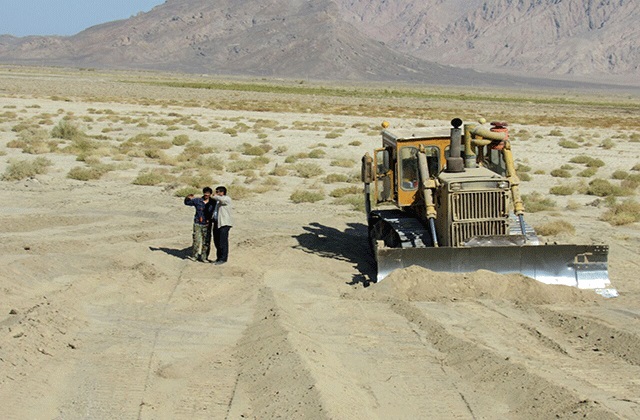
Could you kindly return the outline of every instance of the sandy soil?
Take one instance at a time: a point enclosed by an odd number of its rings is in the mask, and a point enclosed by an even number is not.
[[[48,173],[18,181],[0,181],[0,417],[9,419],[94,418],[549,418],[640,418],[640,285],[638,281],[640,241],[638,224],[615,227],[597,219],[606,209],[591,196],[554,197],[558,209],[528,215],[531,225],[566,219],[574,225],[577,233],[543,239],[568,243],[606,243],[610,245],[610,278],[621,297],[607,300],[590,291],[544,285],[518,275],[506,276],[484,271],[466,274],[435,273],[415,266],[394,272],[381,283],[365,287],[375,270],[367,246],[365,216],[346,205],[335,204],[329,194],[334,189],[359,184],[324,184],[322,176],[306,179],[289,173],[261,189],[261,179],[287,156],[306,151],[322,142],[326,157],[312,160],[330,173],[354,175],[359,167],[330,166],[334,159],[347,157],[356,161],[379,144],[379,137],[362,133],[357,124],[377,127],[383,117],[234,110],[178,102],[188,100],[204,103],[223,94],[242,100],[240,94],[151,87],[117,82],[118,77],[56,73],[26,74],[0,71],[0,174],[5,172],[11,159],[36,158],[6,144],[18,137],[12,128],[20,122],[72,117],[87,134],[107,136],[102,141],[117,144],[137,134],[167,130],[159,121],[171,113],[191,116],[210,131],[181,125],[166,138],[183,133],[212,147],[226,162],[236,159],[241,143],[260,144],[255,130],[232,137],[223,131],[242,122],[250,126],[260,119],[276,120],[280,128],[266,130],[269,145],[287,147],[286,154],[267,153],[270,161],[253,181],[247,174],[213,171],[215,184],[244,185],[255,193],[235,201],[229,264],[218,266],[187,261],[193,211],[173,194],[178,185],[143,186],[131,184],[141,169],[158,165],[150,158],[132,157],[128,168],[107,173],[100,180],[83,182],[67,178],[69,169],[82,164],[71,154],[44,153],[53,163]],[[607,178],[615,169],[628,171],[639,162],[636,142],[621,141],[608,151],[595,145],[579,150],[560,148],[547,125],[514,126],[530,131],[534,139],[513,143],[516,159],[544,172],[523,183],[523,193],[544,192],[559,181],[548,172],[585,152],[606,162],[597,175]],[[559,127],[566,135],[583,134],[599,140],[628,132],[622,129]],[[323,190],[328,198],[315,203],[294,204],[288,197],[297,189]],[[303,130],[300,122],[327,124],[344,130],[338,138],[328,138],[322,128]],[[390,118],[392,126],[410,128],[420,120]],[[130,119],[101,120],[100,116],[116,114]],[[447,121],[425,121],[427,125],[447,125]],[[166,153],[180,153],[176,145]],[[569,112],[601,112],[582,109]]]

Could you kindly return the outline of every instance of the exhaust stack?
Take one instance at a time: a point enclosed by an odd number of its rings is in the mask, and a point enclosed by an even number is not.
[[[454,173],[464,172],[464,160],[461,156],[462,136],[462,119],[456,118],[451,121],[452,128],[450,137],[451,139],[450,150],[450,154],[447,159],[445,172]]]

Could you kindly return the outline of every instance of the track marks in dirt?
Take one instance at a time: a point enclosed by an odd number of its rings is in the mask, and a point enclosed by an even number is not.
[[[474,412],[482,417],[484,414],[478,413],[476,407],[487,407],[487,401],[492,399],[506,406],[506,416],[514,418],[543,418],[573,416],[580,414],[605,418],[617,418],[616,414],[603,407],[596,401],[585,399],[566,388],[550,381],[532,371],[524,363],[517,363],[474,341],[464,339],[449,331],[436,319],[430,317],[410,303],[392,299],[389,304],[393,311],[403,316],[421,332],[428,341],[445,356],[442,361],[444,368],[460,378],[458,386],[465,391],[465,399]]]
[[[571,342],[578,351],[604,352],[635,366],[640,366],[640,335],[634,334],[611,327],[600,321],[583,316],[562,311],[544,308],[537,308],[536,310],[546,323],[572,338]]]
[[[259,293],[258,304],[253,321],[245,331],[237,346],[236,355],[239,365],[239,375],[235,394],[245,394],[250,405],[243,408],[233,407],[237,403],[232,400],[229,404],[229,411],[246,411],[241,414],[245,417],[249,415],[259,418],[301,418],[305,417],[326,418],[320,395],[315,387],[315,380],[305,367],[304,363],[291,344],[288,337],[289,332],[280,321],[281,312],[270,289],[262,288]]]

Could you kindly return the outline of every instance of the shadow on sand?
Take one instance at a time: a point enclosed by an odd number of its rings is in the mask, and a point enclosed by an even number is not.
[[[181,249],[176,249],[161,247],[150,247],[148,248],[152,251],[160,251],[172,256],[182,259],[187,259],[188,257],[191,253],[191,247],[189,247]]]
[[[359,272],[348,284],[354,284],[361,283],[366,287],[376,279],[376,267],[368,245],[368,229],[366,225],[358,223],[349,223],[347,228],[343,231],[317,223],[312,223],[302,228],[307,232],[293,237],[299,242],[295,249],[329,258],[351,262]]]

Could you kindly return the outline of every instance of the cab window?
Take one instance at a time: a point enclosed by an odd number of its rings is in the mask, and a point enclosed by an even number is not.
[[[400,170],[401,188],[404,190],[416,190],[418,186],[418,157],[417,159],[418,149],[415,147],[408,146],[400,149],[399,157],[400,165]]]

